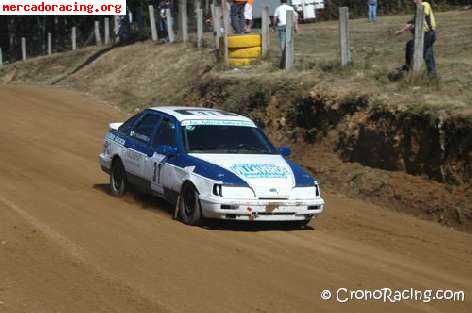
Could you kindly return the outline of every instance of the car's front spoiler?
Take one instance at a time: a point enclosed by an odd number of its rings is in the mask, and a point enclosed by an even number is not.
[[[221,219],[244,220],[273,221],[291,221],[308,219],[323,212],[325,201],[321,198],[307,199],[299,200],[271,200],[259,199],[251,200],[229,199],[219,199],[212,197],[210,198],[201,198],[202,212],[205,217]]]

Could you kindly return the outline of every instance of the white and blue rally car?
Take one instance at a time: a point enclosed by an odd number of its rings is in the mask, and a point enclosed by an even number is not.
[[[156,195],[176,204],[176,214],[185,224],[196,225],[206,218],[259,221],[289,221],[301,225],[308,223],[312,217],[323,212],[324,201],[321,197],[318,182],[300,166],[288,159],[290,148],[276,149],[253,121],[246,117],[214,109],[186,107],[155,107],[143,111],[123,123],[110,123],[110,131],[105,135],[104,149],[99,158],[102,169],[110,175],[111,194],[123,197],[129,184],[139,189]]]

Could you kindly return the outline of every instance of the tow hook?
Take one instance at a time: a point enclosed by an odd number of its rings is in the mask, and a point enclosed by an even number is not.
[[[256,218],[258,217],[258,212],[253,212],[253,209],[249,207],[248,206],[247,210],[249,214],[249,220],[252,221]]]

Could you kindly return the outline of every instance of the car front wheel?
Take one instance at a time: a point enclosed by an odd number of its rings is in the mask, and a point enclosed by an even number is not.
[[[121,197],[125,195],[127,187],[126,173],[123,165],[121,161],[117,159],[113,164],[111,171],[110,178],[110,186],[111,194],[116,197]]]
[[[179,203],[179,213],[180,218],[185,224],[190,225],[196,226],[201,224],[202,220],[202,216],[200,203],[199,196],[198,192],[194,186],[190,184],[185,184],[182,189],[180,196]]]

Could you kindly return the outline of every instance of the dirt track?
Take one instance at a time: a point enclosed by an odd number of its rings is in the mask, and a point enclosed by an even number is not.
[[[338,195],[325,193],[328,206],[326,214],[312,224],[310,230],[286,230],[217,224],[208,229],[188,227],[171,219],[168,205],[149,197],[129,195],[124,199],[111,198],[106,191],[107,176],[99,170],[97,158],[108,123],[123,118],[120,113],[85,96],[68,91],[20,86],[0,87],[0,312],[127,312],[285,312],[472,312],[472,236]],[[372,289],[379,288],[455,289],[465,290],[466,302],[403,302],[399,305],[358,301],[344,304],[320,300],[320,290],[341,288]]]

